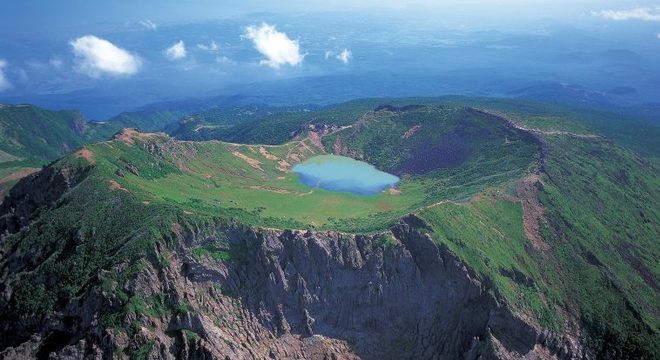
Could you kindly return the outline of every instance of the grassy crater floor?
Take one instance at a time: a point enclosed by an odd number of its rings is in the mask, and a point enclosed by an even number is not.
[[[110,191],[126,191],[138,198],[146,206],[154,206],[159,202],[178,205],[183,212],[234,216],[251,225],[282,228],[303,228],[311,226],[321,229],[364,232],[382,230],[405,214],[444,201],[463,201],[487,187],[503,183],[522,176],[534,166],[538,145],[521,133],[509,128],[502,122],[477,113],[468,113],[462,109],[425,108],[402,114],[389,112],[369,113],[354,125],[308,132],[283,145],[247,145],[215,141],[199,142],[178,141],[161,134],[145,134],[126,129],[110,141],[89,146],[77,154],[95,165],[95,173],[105,180]],[[402,176],[398,189],[367,196],[308,187],[301,183],[291,167],[318,154],[337,153],[370,162],[378,168]],[[420,155],[430,157],[432,167],[426,166],[417,172]],[[375,143],[392,153],[371,153]],[[444,155],[449,161],[439,161]]]

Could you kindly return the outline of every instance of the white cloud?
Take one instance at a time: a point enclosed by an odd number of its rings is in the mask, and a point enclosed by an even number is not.
[[[70,42],[74,54],[76,58],[76,64],[77,70],[93,78],[99,78],[104,75],[119,76],[130,76],[135,74],[140,70],[141,64],[140,58],[106,40],[91,35],[87,35]]]
[[[340,53],[336,53],[332,51],[325,51],[325,59],[327,60],[331,58],[333,58],[342,62],[347,65],[352,59],[352,54],[351,50],[347,49],[343,49]]]
[[[305,55],[301,55],[298,40],[292,40],[285,33],[277,31],[274,26],[264,23],[260,26],[249,26],[246,31],[243,37],[252,40],[256,50],[267,58],[260,61],[260,65],[267,65],[273,68],[278,68],[284,65],[296,66],[301,64]]]
[[[217,52],[219,51],[219,47],[217,43],[215,41],[211,41],[211,43],[207,45],[205,44],[197,44],[197,47],[202,50],[212,52]]]
[[[63,60],[61,58],[57,57],[54,57],[49,60],[49,65],[54,68],[58,70],[60,70],[63,68],[64,64]]]
[[[652,7],[640,7],[627,10],[613,10],[593,11],[591,15],[603,17],[607,19],[619,21],[630,20],[656,21],[660,21],[660,6],[654,6]]]
[[[168,59],[173,60],[179,60],[184,59],[187,55],[187,53],[184,42],[181,40],[176,43],[167,49],[165,50],[165,54]]]
[[[0,59],[0,92],[10,89],[12,86],[10,82],[8,80],[5,75],[5,70],[7,66],[7,64],[6,60],[2,59]]]
[[[144,20],[142,20],[138,21],[138,24],[142,26],[146,29],[151,30],[157,30],[158,27],[157,24],[152,21],[148,19]]]
[[[345,64],[349,64],[348,63],[352,58],[352,53],[350,50],[346,49],[343,50],[343,51],[336,56],[336,59],[341,61]]]

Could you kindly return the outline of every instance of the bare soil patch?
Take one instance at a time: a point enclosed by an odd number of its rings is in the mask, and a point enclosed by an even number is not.
[[[321,139],[321,135],[318,133],[313,131],[309,131],[308,139],[309,138],[311,143],[318,148],[323,153],[327,152],[326,151]]]
[[[87,160],[90,164],[94,164],[95,162],[93,154],[89,149],[85,148],[83,148],[76,153],[76,158],[83,158]]]
[[[259,152],[265,159],[276,161],[280,159],[276,156],[270,153],[262,146],[260,146],[259,148]]]
[[[525,234],[535,249],[545,252],[549,250],[550,246],[543,238],[540,232],[539,221],[545,222],[544,213],[544,209],[538,198],[538,192],[544,186],[538,174],[533,174],[520,181],[516,185],[517,193],[523,207],[523,222]]]
[[[122,187],[119,183],[114,180],[108,180],[109,185],[109,189],[112,191],[116,190],[120,190],[125,192],[129,192],[130,191]]]
[[[421,124],[418,124],[407,130],[401,137],[401,139],[407,139],[411,137],[421,128]]]
[[[264,171],[261,167],[261,162],[255,159],[253,159],[237,151],[233,151],[232,154],[246,162],[247,164],[256,169],[259,170]]]

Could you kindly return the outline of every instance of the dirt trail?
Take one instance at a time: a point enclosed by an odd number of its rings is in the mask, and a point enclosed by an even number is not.
[[[541,176],[544,171],[547,155],[547,150],[545,141],[543,136],[569,136],[577,138],[590,139],[601,139],[601,136],[593,134],[579,134],[570,132],[553,130],[549,131],[524,127],[520,125],[515,121],[500,113],[494,111],[482,109],[474,109],[477,111],[495,117],[504,121],[510,126],[516,129],[529,133],[541,143],[541,155],[539,161],[539,166],[535,172],[516,183],[516,192],[523,208],[523,225],[526,236],[534,248],[542,253],[547,254],[550,249],[550,245],[545,240],[541,234],[540,229],[540,222],[546,223],[547,221],[544,215],[544,208],[538,197],[538,193],[542,190],[544,185]]]
[[[314,131],[309,131],[308,133],[308,137],[311,143],[319,149],[322,153],[326,153],[326,150],[322,142],[322,138],[324,135]]]
[[[538,198],[538,193],[543,187],[543,182],[538,174],[533,174],[520,181],[516,184],[516,191],[523,208],[523,222],[525,234],[535,249],[544,252],[548,251],[550,248],[549,244],[544,240],[540,232],[540,222],[547,222],[544,216],[544,209]]]
[[[414,211],[414,214],[419,214],[419,213],[432,208],[445,204],[450,203],[458,205],[458,203],[454,201],[448,200],[443,200],[432,204],[421,207]]]

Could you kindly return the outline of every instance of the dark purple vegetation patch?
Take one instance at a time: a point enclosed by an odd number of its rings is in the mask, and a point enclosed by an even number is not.
[[[471,154],[471,150],[465,145],[470,143],[468,135],[456,133],[450,133],[443,135],[434,141],[430,142],[424,146],[420,146],[416,148],[407,161],[405,161],[395,169],[394,174],[399,175],[403,174],[418,175],[425,174],[435,170],[459,166],[469,158]]]

